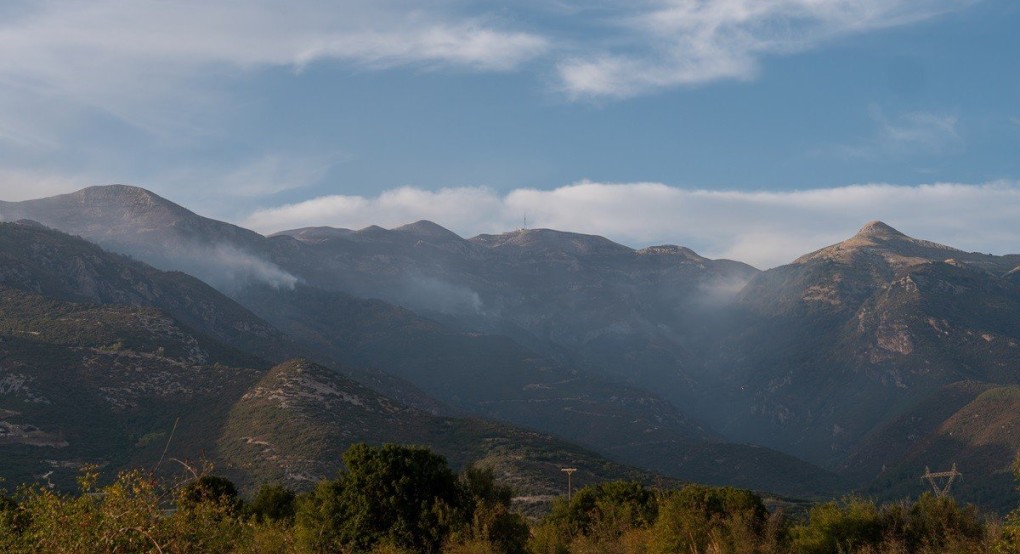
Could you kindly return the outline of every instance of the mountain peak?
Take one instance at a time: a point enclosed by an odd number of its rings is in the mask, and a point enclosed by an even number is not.
[[[171,202],[144,188],[130,185],[115,184],[111,185],[90,186],[71,194],[83,205],[89,206],[118,204],[123,205],[129,205],[137,207],[146,206],[150,207],[161,206],[182,210],[185,209]]]
[[[857,233],[854,237],[863,238],[904,238],[907,236],[880,220],[874,220],[865,224]]]
[[[425,220],[419,220],[419,221],[392,229],[393,231],[411,234],[418,237],[431,239],[462,240],[461,237],[449,230],[431,221]]]
[[[802,263],[812,260],[835,260],[844,263],[851,263],[861,254],[877,255],[892,267],[901,267],[929,261],[940,261],[953,257],[965,262],[971,262],[972,257],[954,248],[933,242],[910,237],[881,221],[874,220],[867,223],[852,237],[844,241],[800,257],[793,263]]]
[[[575,255],[582,254],[631,253],[632,249],[601,236],[553,230],[541,229],[521,229],[497,235],[478,235],[469,241],[490,248],[509,248],[535,252],[550,252],[567,253]]]

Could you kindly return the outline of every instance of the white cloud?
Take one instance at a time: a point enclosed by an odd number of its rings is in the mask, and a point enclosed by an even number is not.
[[[188,145],[212,135],[225,135],[239,82],[266,69],[289,68],[298,74],[312,63],[336,62],[361,68],[453,68],[472,71],[511,71],[541,59],[540,71],[556,65],[561,89],[573,97],[625,97],[675,86],[754,76],[762,56],[805,50],[841,36],[918,21],[971,2],[967,0],[651,0],[644,2],[605,0],[588,9],[536,7],[534,2],[506,5],[454,0],[90,0],[9,0],[0,7],[0,143],[19,148],[48,149],[65,142],[72,131],[83,132],[109,116],[163,139]]]
[[[576,97],[627,97],[670,87],[699,84],[726,78],[749,79],[755,76],[760,59],[769,55],[786,54],[807,50],[845,36],[912,23],[971,4],[974,0],[655,0],[637,5],[649,7],[642,11],[634,11],[635,3],[623,0],[612,4],[620,7],[613,15],[621,23],[609,26],[612,46],[596,53],[585,51],[560,62],[558,69],[565,91]]]
[[[1016,224],[1016,214],[1020,212],[1020,185],[1008,181],[977,185],[947,183],[913,186],[873,184],[783,192],[713,191],[673,187],[658,183],[595,183],[586,181],[552,190],[518,189],[503,195],[485,187],[441,189],[436,192],[404,187],[372,197],[335,195],[258,211],[239,223],[266,233],[291,228],[320,225],[359,228],[374,224],[391,227],[421,219],[430,219],[465,236],[505,231],[520,227],[525,213],[531,226],[603,235],[634,247],[668,242],[689,246],[706,256],[738,259],[760,267],[770,267],[791,261],[800,255],[847,238],[868,220],[881,219],[908,234],[969,250],[1005,253],[1020,251],[1020,228]]]
[[[507,29],[491,18],[460,14],[447,2],[418,3],[411,0],[172,0],[150,1],[128,0],[39,0],[14,0],[2,8],[7,10],[0,19],[0,107],[24,102],[34,98],[45,98],[110,115],[152,132],[164,130],[201,132],[205,123],[201,117],[188,118],[188,111],[207,104],[205,118],[216,108],[222,108],[214,83],[229,81],[248,71],[274,67],[290,67],[297,70],[317,61],[335,60],[368,67],[411,65],[430,67],[456,67],[485,71],[507,71],[541,54],[549,47],[545,38],[529,32]],[[0,136],[22,140],[32,136],[33,121],[5,108],[0,116]]]

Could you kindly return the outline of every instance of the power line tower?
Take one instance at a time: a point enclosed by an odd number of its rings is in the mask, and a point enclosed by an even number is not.
[[[568,485],[568,503],[570,502],[572,495],[572,474],[577,471],[577,468],[561,468],[562,472],[566,473],[567,477]]]
[[[928,481],[936,496],[940,498],[950,495],[951,486],[957,477],[962,477],[962,473],[959,472],[955,463],[953,463],[951,470],[940,472],[933,472],[926,466],[924,475],[921,476],[922,482]]]

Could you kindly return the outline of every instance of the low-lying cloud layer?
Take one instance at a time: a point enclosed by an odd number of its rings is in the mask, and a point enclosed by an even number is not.
[[[998,182],[977,185],[944,183],[910,186],[871,184],[781,192],[716,191],[680,188],[658,183],[598,183],[585,181],[551,190],[519,189],[503,194],[484,187],[454,188],[431,191],[407,187],[388,191],[374,197],[335,195],[254,212],[240,224],[265,233],[292,228],[325,225],[358,229],[373,224],[392,227],[422,219],[432,220],[464,236],[502,232],[522,227],[525,215],[529,226],[598,234],[632,246],[673,243],[690,247],[707,256],[737,259],[765,269],[788,262],[800,255],[847,238],[868,220],[880,219],[910,235],[944,243],[966,250],[996,253],[1020,253],[1020,227],[1015,220],[1020,210],[1020,183]]]

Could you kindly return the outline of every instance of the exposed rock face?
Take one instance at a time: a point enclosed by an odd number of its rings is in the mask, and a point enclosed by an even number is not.
[[[723,426],[748,441],[751,436],[770,437],[767,443],[824,464],[836,462],[876,426],[945,385],[963,379],[1015,384],[1020,375],[1003,369],[1020,360],[1020,352],[1005,346],[1020,339],[1020,291],[1009,282],[1007,270],[1015,265],[1017,257],[968,253],[935,243],[911,238],[880,222],[871,222],[848,240],[801,257],[792,264],[770,270],[754,278],[738,295],[742,324],[718,362],[734,373],[741,392],[735,393],[731,413],[720,413]],[[732,415],[749,399],[757,411],[746,416]],[[842,430],[837,438],[830,432],[836,424]]]

